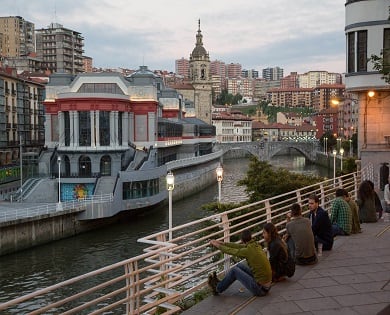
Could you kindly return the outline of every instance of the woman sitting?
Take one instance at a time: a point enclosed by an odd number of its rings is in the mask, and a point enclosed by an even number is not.
[[[263,228],[263,236],[264,240],[267,244],[269,253],[269,259],[272,270],[272,278],[273,282],[277,282],[285,280],[286,276],[291,276],[288,271],[288,261],[289,263],[288,255],[288,251],[286,243],[281,239],[279,235],[276,227],[271,223],[266,223]]]
[[[376,222],[377,220],[375,200],[375,192],[370,182],[367,180],[361,183],[359,187],[357,204],[359,205],[359,215],[361,222],[369,223],[370,222]]]

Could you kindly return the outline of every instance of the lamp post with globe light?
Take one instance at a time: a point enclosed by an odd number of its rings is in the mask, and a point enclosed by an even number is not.
[[[167,191],[168,189],[169,199],[169,241],[173,240],[172,239],[172,195],[174,187],[174,175],[171,173],[173,172],[169,172],[166,177]]]
[[[333,161],[334,159],[333,168],[333,182],[335,186],[336,169],[336,160],[337,150],[333,150]]]
[[[62,210],[61,195],[61,158],[59,155],[57,159],[58,167],[58,201],[56,209],[58,210]]]
[[[341,164],[341,172],[343,169],[343,159],[344,149],[342,148],[340,148],[340,152]]]
[[[216,170],[218,185],[218,202],[220,205],[221,201],[221,185],[223,178],[223,169],[221,165],[219,165]]]

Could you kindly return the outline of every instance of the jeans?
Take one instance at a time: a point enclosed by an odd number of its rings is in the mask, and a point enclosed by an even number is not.
[[[344,236],[347,235],[337,224],[332,224],[332,230],[333,236],[340,235]]]
[[[240,263],[230,269],[226,275],[218,284],[216,289],[218,293],[222,293],[224,291],[236,280],[240,281],[253,295],[258,296],[264,296],[268,293],[269,289],[257,283],[249,267],[246,263]]]
[[[292,238],[293,237],[289,237],[287,241],[286,242],[287,246],[291,256],[295,261],[295,244]]]

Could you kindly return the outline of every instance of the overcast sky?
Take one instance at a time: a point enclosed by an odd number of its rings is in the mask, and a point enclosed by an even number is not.
[[[255,69],[260,71],[264,68],[280,66],[286,75],[293,71],[302,73],[313,70],[324,70],[332,72],[345,72],[345,37],[344,33],[345,9],[345,0],[212,0],[82,0],[1,0],[1,16],[21,16],[26,20],[34,23],[36,29],[47,27],[51,22],[57,22],[70,29],[80,32],[84,38],[85,55],[92,57],[96,67],[119,67],[137,69],[141,65],[146,65],[152,70],[160,69],[171,71],[175,71],[175,60],[183,57],[188,59],[195,45],[196,34],[200,18],[204,47],[208,52],[212,61],[217,59],[227,63],[241,63],[244,69]]]

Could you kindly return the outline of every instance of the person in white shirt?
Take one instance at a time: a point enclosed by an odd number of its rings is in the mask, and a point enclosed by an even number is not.
[[[384,193],[383,208],[385,212],[390,213],[390,189],[389,185],[390,181],[390,177],[389,175],[388,181],[389,183],[385,185],[384,189]]]

